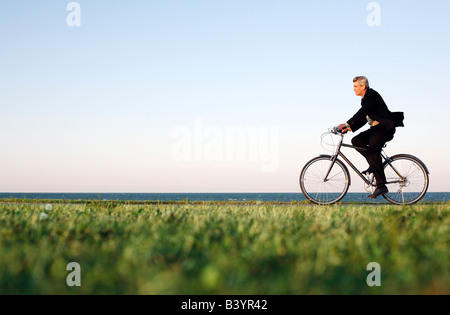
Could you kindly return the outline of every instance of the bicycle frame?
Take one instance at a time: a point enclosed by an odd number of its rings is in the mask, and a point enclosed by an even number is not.
[[[368,186],[372,186],[373,180],[373,176],[371,181],[362,174],[359,170],[341,151],[341,147],[346,147],[364,151],[367,151],[367,149],[343,143],[344,135],[340,133],[341,140],[340,140],[335,153],[332,157],[332,162],[329,169],[326,174],[324,181],[327,181],[330,173],[338,157],[341,157],[355,172]],[[390,157],[386,155],[382,149],[381,155],[384,163],[388,163],[401,179],[402,177],[401,175],[390,162]],[[394,181],[392,182],[386,182],[386,184],[397,183],[401,181]]]
[[[363,181],[366,191],[374,193],[376,184],[375,174],[363,174],[358,169],[343,152],[343,148],[348,148],[355,149],[365,157],[368,148],[364,148],[344,143],[344,134],[336,126],[332,129],[329,129],[329,134],[342,137],[337,141],[333,140],[331,144],[325,141],[326,134],[322,134],[322,143],[329,146],[333,145],[332,155],[321,155],[312,159],[305,164],[300,174],[300,188],[307,199],[316,204],[323,205],[329,205],[340,201],[346,195],[351,184],[351,176],[349,167],[354,170]],[[380,156],[386,177],[386,185],[389,191],[382,196],[390,203],[398,205],[408,205],[416,203],[425,195],[429,185],[429,172],[426,166],[421,160],[414,156],[409,154],[397,154],[389,157],[384,151],[385,146],[381,149]]]

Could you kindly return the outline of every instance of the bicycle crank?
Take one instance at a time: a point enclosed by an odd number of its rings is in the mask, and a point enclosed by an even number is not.
[[[373,194],[374,191],[376,187],[376,181],[373,174],[371,175],[367,175],[365,176],[367,180],[370,184],[367,184],[367,182],[364,182],[364,187],[366,191],[372,194]]]

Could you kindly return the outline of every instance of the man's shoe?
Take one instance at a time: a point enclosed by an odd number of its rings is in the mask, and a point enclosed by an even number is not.
[[[384,187],[378,188],[373,192],[373,194],[368,196],[369,198],[374,199],[381,195],[383,195],[389,192],[388,188],[385,185]]]

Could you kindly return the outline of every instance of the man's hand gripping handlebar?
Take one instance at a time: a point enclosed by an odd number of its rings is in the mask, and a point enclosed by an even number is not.
[[[340,134],[345,134],[349,131],[351,130],[347,124],[340,124],[340,125],[333,128]]]

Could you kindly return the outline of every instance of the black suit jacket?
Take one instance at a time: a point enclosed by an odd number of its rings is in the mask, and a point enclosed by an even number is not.
[[[387,129],[390,130],[394,129],[397,126],[401,126],[403,119],[403,113],[392,113],[388,108],[380,94],[373,89],[369,88],[362,99],[361,103],[361,107],[359,111],[349,120],[347,122],[350,126],[352,131],[354,132],[364,126],[367,122],[366,116],[369,116],[372,120],[377,121]]]

